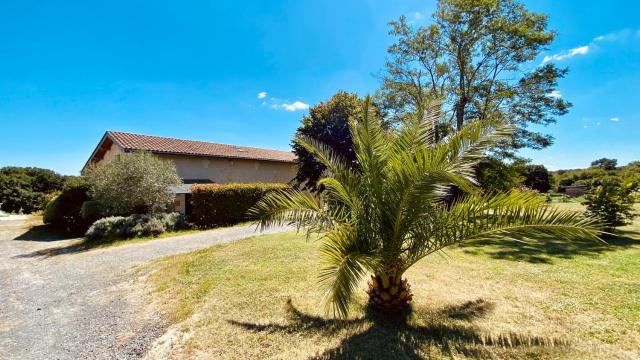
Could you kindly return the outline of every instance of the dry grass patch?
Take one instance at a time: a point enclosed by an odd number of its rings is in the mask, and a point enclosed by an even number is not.
[[[180,346],[173,346],[160,355],[181,358],[437,358],[446,357],[475,358],[638,358],[640,345],[640,223],[636,222],[608,246],[590,242],[564,245],[560,242],[532,245],[497,243],[476,244],[450,250],[444,257],[432,256],[419,263],[406,274],[415,292],[414,312],[408,321],[381,321],[364,313],[365,294],[362,290],[349,320],[337,320],[325,315],[319,303],[321,296],[316,285],[317,265],[315,253],[317,244],[293,233],[261,236],[151,263],[154,270],[148,278],[156,289],[155,297],[176,324],[173,330],[182,333]]]

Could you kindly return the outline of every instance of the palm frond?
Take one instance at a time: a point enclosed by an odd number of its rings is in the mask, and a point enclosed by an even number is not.
[[[327,311],[339,317],[346,317],[348,312],[353,293],[357,288],[362,277],[375,266],[376,257],[371,249],[362,246],[359,242],[358,235],[353,227],[344,225],[327,232],[322,239],[322,245],[320,249],[322,266],[320,272],[319,279],[320,285],[326,289],[324,297]]]
[[[448,208],[442,207],[429,218],[418,223],[407,240],[405,265],[410,266],[425,256],[451,245],[463,242],[484,239],[512,239],[520,241],[528,241],[561,238],[569,241],[573,239],[586,239],[599,240],[601,222],[596,218],[585,216],[584,213],[554,209],[545,204],[537,194],[514,191],[507,194],[476,196],[470,196],[458,201]]]
[[[393,140],[394,144],[394,153],[398,154],[406,152],[417,146],[425,146],[430,147],[436,144],[436,127],[442,116],[441,107],[441,102],[433,102],[428,104],[423,114],[422,118],[418,117],[410,117],[398,131]]]
[[[292,189],[278,190],[268,194],[249,210],[248,215],[259,220],[260,228],[264,229],[268,227],[295,224],[299,229],[305,227],[312,232],[320,232],[330,228],[337,220],[332,215],[331,211],[325,207],[319,199],[310,193]]]
[[[448,154],[452,166],[457,168],[459,174],[471,179],[475,177],[474,170],[474,166],[486,156],[486,151],[494,147],[500,142],[509,138],[512,134],[515,128],[512,126],[502,124],[487,120],[477,120],[466,125],[459,131],[454,134],[439,146]]]

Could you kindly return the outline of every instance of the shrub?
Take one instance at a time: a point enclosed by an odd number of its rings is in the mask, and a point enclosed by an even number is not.
[[[634,198],[633,193],[638,187],[638,183],[632,182],[628,184],[614,178],[609,178],[604,181],[601,181],[594,186],[586,196],[585,204],[588,212],[597,216],[603,220],[607,226],[607,230],[611,231],[616,227],[628,224],[636,216],[633,212],[633,208]]]
[[[97,240],[110,237],[119,237],[124,224],[126,221],[126,217],[113,216],[97,220],[91,226],[87,231],[85,235],[88,239],[93,240]]]
[[[89,240],[116,239],[121,238],[126,239],[138,237],[153,236],[157,236],[166,231],[173,231],[187,228],[187,224],[184,215],[177,213],[172,213],[168,214],[156,214],[152,215],[140,214],[135,214],[127,217],[115,216],[105,218],[95,221],[87,231],[85,235]]]
[[[274,190],[289,188],[284,184],[257,183],[249,184],[237,184],[216,185],[209,184],[199,185],[193,185],[191,189],[191,199],[192,211],[190,218],[194,223],[200,227],[211,227],[236,224],[244,221],[253,220],[247,213],[250,208],[254,205],[266,194]]]
[[[94,199],[102,204],[107,215],[127,215],[139,213],[155,213],[164,211],[174,200],[175,196],[169,190],[170,186],[182,183],[172,162],[163,160],[149,152],[136,152],[121,155],[108,162],[89,167],[85,173],[87,180],[91,186],[91,191]]]
[[[93,200],[89,200],[82,203],[80,214],[82,219],[91,224],[99,219],[104,217],[104,210],[102,205],[100,202]]]
[[[47,204],[43,216],[43,222],[72,234],[83,234],[92,222],[82,218],[81,213],[82,206],[89,198],[88,192],[89,188],[87,183],[79,179],[74,178],[71,180],[66,181],[63,190]]]

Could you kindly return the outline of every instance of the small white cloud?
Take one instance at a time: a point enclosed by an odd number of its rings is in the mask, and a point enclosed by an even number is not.
[[[588,128],[588,126],[587,125],[583,125],[583,128]]]
[[[618,122],[621,120],[617,117],[612,117],[610,120],[614,122]]]
[[[257,96],[258,99],[262,99],[266,98],[268,93],[263,91],[264,92],[259,92]]]
[[[586,55],[589,51],[589,45],[579,47],[575,48],[568,51],[544,57],[542,62],[543,64],[552,61],[560,61],[579,55]]]
[[[601,124],[601,122],[597,122],[596,125],[600,126]]]
[[[418,23],[425,19],[425,15],[420,12],[417,11],[410,15],[410,17],[409,24],[413,24]]]
[[[283,103],[280,105],[276,107],[282,109],[283,109],[287,111],[291,111],[304,110],[309,108],[309,105],[300,101],[296,101],[291,104]]]
[[[550,93],[546,95],[549,97],[555,98],[557,99],[562,98],[562,95],[560,91],[558,90],[554,90]]]
[[[605,36],[604,36],[600,35],[602,36],[598,36],[593,39],[595,41],[600,41],[605,40]]]

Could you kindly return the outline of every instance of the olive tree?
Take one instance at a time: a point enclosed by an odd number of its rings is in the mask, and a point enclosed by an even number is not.
[[[111,215],[127,215],[139,213],[155,213],[163,211],[174,200],[174,196],[170,191],[170,186],[183,183],[172,162],[163,160],[151,153],[145,152],[135,152],[121,155],[110,161],[89,167],[84,174],[90,186],[93,199],[101,204],[104,208],[104,213]]]

